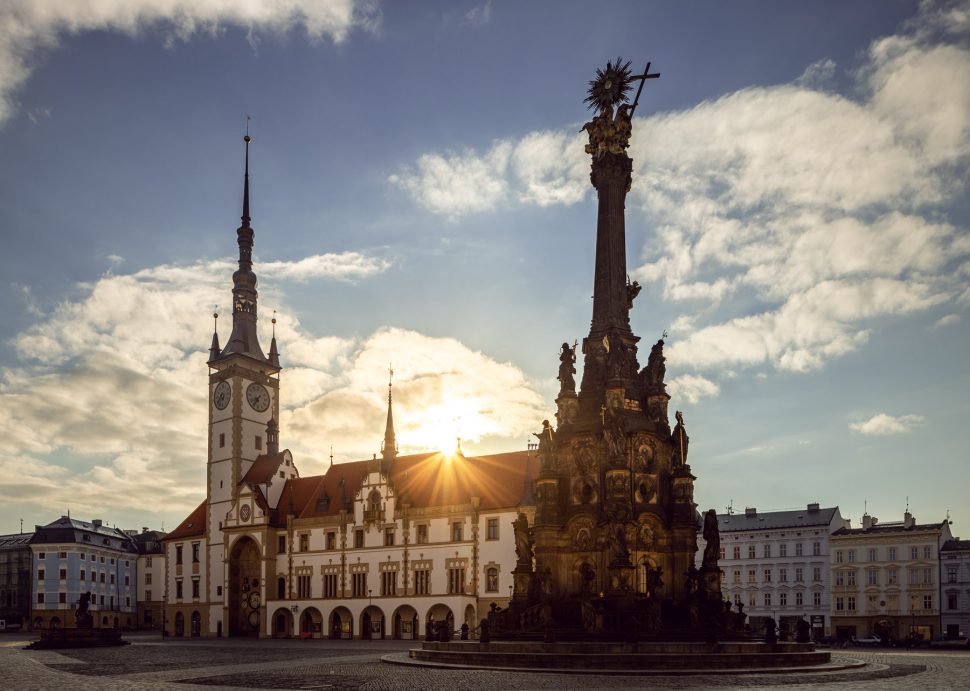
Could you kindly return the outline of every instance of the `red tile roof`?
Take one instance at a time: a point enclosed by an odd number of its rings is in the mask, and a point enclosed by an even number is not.
[[[391,463],[389,476],[399,498],[406,488],[412,508],[468,503],[473,495],[482,499],[481,508],[487,510],[517,507],[522,497],[526,468],[529,464],[531,486],[538,474],[538,459],[534,458],[529,463],[529,451],[520,451],[473,457],[449,456],[437,452],[400,456]],[[369,460],[335,464],[323,475],[288,479],[283,489],[275,515],[274,525],[285,525],[291,496],[296,518],[305,518],[338,515],[341,508],[340,481],[344,481],[346,498],[352,501],[367,474]],[[205,507],[205,501],[165,539],[183,538],[204,533]],[[264,455],[258,458],[244,479],[255,485],[266,481],[260,477],[273,473],[279,462]],[[272,514],[257,487],[257,505]],[[325,493],[330,502],[319,502]]]
[[[177,528],[166,536],[164,540],[172,540],[201,535],[205,533],[206,510],[207,502],[203,501]]]
[[[258,456],[255,461],[239,484],[248,483],[252,484],[253,486],[266,483],[269,477],[274,475],[282,460],[283,456],[283,450],[271,456],[265,454]]]

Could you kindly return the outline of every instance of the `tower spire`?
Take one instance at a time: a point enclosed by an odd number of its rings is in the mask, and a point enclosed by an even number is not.
[[[385,434],[382,449],[382,457],[386,460],[395,458],[397,455],[397,450],[396,441],[393,424],[392,401],[392,386],[393,372],[392,365],[389,365],[388,404]]]
[[[222,355],[236,354],[248,356],[262,363],[267,363],[279,367],[278,362],[269,362],[260,347],[257,336],[257,278],[252,269],[252,253],[254,242],[254,232],[251,227],[249,187],[248,152],[251,139],[248,134],[248,121],[247,133],[244,137],[245,147],[245,160],[243,202],[241,224],[237,231],[237,241],[239,249],[238,269],[233,275],[233,328]]]
[[[220,348],[218,336],[218,329],[217,325],[218,313],[213,313],[214,325],[214,331],[212,341],[210,348],[210,362],[219,357],[220,353]]]

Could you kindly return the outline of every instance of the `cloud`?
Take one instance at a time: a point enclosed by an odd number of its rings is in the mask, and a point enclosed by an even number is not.
[[[0,372],[0,433],[6,441],[0,452],[0,471],[6,471],[2,504],[25,502],[54,511],[67,505],[91,515],[115,507],[184,512],[196,506],[204,487],[207,413],[206,363],[212,328],[209,305],[228,303],[234,263],[226,259],[183,266],[165,265],[125,275],[108,274],[78,288],[81,298],[64,302],[12,339],[19,363]],[[517,367],[497,361],[450,338],[434,338],[399,329],[382,328],[364,339],[309,334],[286,306],[278,279],[305,280],[309,277],[364,278],[388,266],[356,252],[254,266],[259,276],[277,276],[260,287],[260,340],[265,350],[270,340],[268,313],[280,310],[276,331],[283,359],[281,442],[294,451],[303,475],[319,472],[332,444],[338,461],[365,458],[380,450],[386,412],[386,366],[394,361],[395,423],[403,451],[441,447],[460,435],[466,441],[525,436],[543,417],[545,401]],[[219,320],[223,342],[228,335],[228,314]],[[144,505],[144,487],[152,486],[152,505]]]
[[[914,427],[925,423],[925,417],[918,415],[908,415],[896,417],[881,413],[866,421],[853,423],[849,425],[852,430],[868,435],[883,435],[907,432]]]
[[[467,213],[493,210],[507,198],[508,184],[504,177],[512,150],[511,143],[497,140],[483,157],[470,149],[461,154],[450,154],[446,157],[435,153],[424,154],[417,162],[417,171],[413,172],[409,167],[404,167],[400,174],[390,175],[389,181],[407,191],[421,205],[433,212],[447,215],[454,220]]]
[[[346,252],[339,254],[330,253],[308,257],[295,262],[270,262],[260,264],[260,272],[267,277],[286,279],[304,282],[312,278],[327,277],[351,282],[384,271],[392,265],[389,261],[368,256],[355,252]]]
[[[717,396],[720,392],[720,388],[719,384],[710,381],[700,376],[686,374],[676,377],[667,384],[670,395],[675,398],[682,397],[691,403],[697,403],[699,399],[705,396]]]
[[[189,40],[197,33],[203,32],[215,36],[227,25],[247,28],[252,43],[257,33],[282,34],[301,26],[313,41],[328,39],[338,43],[345,42],[354,28],[376,31],[382,17],[375,0],[208,0],[199,3],[188,0],[83,0],[5,0],[0,6],[0,126],[12,116],[16,108],[14,92],[26,82],[44,52],[57,48],[63,37],[90,31],[111,31],[135,35],[151,30],[163,32],[167,44]],[[30,119],[36,122],[36,113]]]
[[[970,234],[965,215],[970,156],[970,51],[966,43],[968,3],[930,3],[894,35],[876,40],[846,76],[851,82],[844,95],[831,90],[836,65],[827,59],[814,63],[792,84],[747,88],[684,110],[635,119],[630,151],[635,168],[627,221],[631,277],[661,285],[664,298],[680,309],[668,355],[670,367],[712,371],[767,365],[779,370],[810,371],[868,342],[876,319],[909,315],[949,301],[970,305]],[[402,186],[429,210],[453,216],[516,204],[573,204],[589,195],[589,160],[576,129],[534,132],[518,140],[504,139],[483,157],[469,151],[440,176],[419,166]],[[453,189],[481,189],[485,168],[489,187],[501,193],[467,200]],[[501,149],[502,166],[487,166],[487,160]]]
[[[934,324],[933,328],[939,328],[953,324],[959,323],[961,320],[961,316],[957,314],[951,314],[941,318]]]
[[[484,5],[476,6],[466,14],[462,23],[466,25],[477,26],[481,26],[487,24],[490,19],[490,10],[491,0],[488,0]]]

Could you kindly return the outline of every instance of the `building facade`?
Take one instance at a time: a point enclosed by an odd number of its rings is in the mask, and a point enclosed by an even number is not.
[[[877,518],[864,514],[862,528],[844,528],[832,534],[832,584],[833,598],[832,619],[835,635],[844,638],[878,635],[884,639],[901,640],[909,636],[921,636],[924,641],[939,635],[940,619],[940,550],[951,537],[948,521],[930,524],[917,524],[914,517],[907,511],[902,522],[879,523]]]
[[[478,457],[438,453],[398,456],[394,430],[390,388],[382,457],[331,466],[324,476],[301,477],[292,453],[279,444],[280,366],[275,336],[267,356],[261,349],[256,333],[257,295],[251,257],[254,236],[249,217],[248,140],[242,223],[237,232],[240,268],[233,276],[233,329],[224,349],[214,333],[209,360],[209,421],[206,499],[164,540],[164,629],[172,636],[372,637],[416,638],[425,634],[430,621],[475,627],[482,607],[509,600],[516,557],[511,523],[521,510],[532,520],[535,512],[529,451]]]
[[[104,526],[100,520],[87,522],[63,516],[46,526],[37,526],[31,539],[33,591],[31,618],[33,629],[75,627],[74,610],[82,593],[91,593],[90,613],[96,628],[134,627],[137,608],[135,591],[137,550],[129,535],[121,530]]]
[[[797,621],[803,618],[811,622],[814,638],[830,633],[830,535],[850,524],[842,518],[838,507],[822,508],[816,502],[801,510],[758,512],[756,508],[747,508],[743,513],[718,514],[718,528],[721,544],[720,566],[723,574],[722,590],[733,603],[742,602],[752,627],[760,628],[768,617],[773,617],[781,628],[793,631]],[[704,551],[699,543],[698,556]]]
[[[947,637],[967,636],[970,631],[970,540],[962,540],[955,538],[945,542],[940,550],[940,604],[941,614],[940,633]]]
[[[165,550],[163,540],[167,533],[142,528],[142,532],[128,531],[138,551],[135,588],[137,607],[136,628],[146,630],[161,629],[163,625],[165,578]]]
[[[31,607],[31,576],[32,554],[30,546],[31,534],[20,533],[0,536],[0,620],[5,621],[5,627],[19,627],[29,630]]]

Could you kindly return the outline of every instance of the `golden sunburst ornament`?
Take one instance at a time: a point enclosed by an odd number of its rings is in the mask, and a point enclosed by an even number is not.
[[[628,102],[627,93],[632,89],[631,84],[630,60],[624,64],[621,57],[614,62],[608,62],[605,70],[596,69],[596,79],[589,82],[588,97],[583,101],[589,104],[587,108],[596,110],[601,112],[622,103]]]

